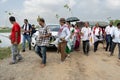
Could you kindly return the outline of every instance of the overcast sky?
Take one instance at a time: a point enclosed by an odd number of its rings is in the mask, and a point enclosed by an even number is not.
[[[46,19],[46,22],[50,24],[51,23],[58,23],[58,21],[55,15],[57,14],[61,17],[65,17],[66,18],[71,16],[75,16],[79,18],[80,18],[81,22],[82,20],[87,21],[107,21],[107,18],[110,17],[112,18],[110,19],[119,19],[120,17],[120,0],[0,0],[0,26],[7,25],[9,25],[9,23],[8,19],[9,15],[4,12],[6,11],[15,13],[13,15],[17,18],[17,22],[19,22],[21,26],[23,23],[23,19],[26,18],[28,19],[31,24],[37,24],[37,22],[36,20],[38,15]],[[65,4],[67,4],[71,7],[72,11],[73,14],[72,14],[65,8],[64,7]]]

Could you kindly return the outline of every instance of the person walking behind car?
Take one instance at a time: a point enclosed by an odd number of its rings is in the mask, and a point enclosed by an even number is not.
[[[9,63],[11,64],[15,64],[18,62],[16,61],[21,61],[22,60],[22,56],[21,56],[19,51],[18,46],[21,40],[21,32],[19,24],[17,23],[15,17],[11,16],[10,18],[9,16],[9,20],[11,24],[13,24],[12,30],[11,31],[11,35],[9,37],[11,41],[12,46],[11,47],[12,58],[12,62]]]
[[[89,23],[87,22],[85,22],[85,28],[84,26],[81,30],[81,34],[83,45],[83,50],[84,54],[88,56],[89,50],[89,41],[91,33],[91,28],[89,27]]]
[[[97,22],[94,28],[93,26],[93,30],[94,40],[94,52],[96,52],[98,48],[99,43],[102,38],[102,29],[100,28],[98,23]]]
[[[65,49],[66,51],[67,42],[70,37],[70,31],[68,27],[65,23],[66,23],[65,18],[60,18],[59,23],[60,21],[60,26],[61,26],[58,32],[59,41],[58,48],[58,52],[62,53],[61,54],[61,60],[62,62],[65,61],[65,60],[67,56],[66,52]]]
[[[115,27],[112,31],[111,35],[113,39],[112,41],[111,52],[110,56],[113,56],[114,50],[116,46],[116,44],[118,44],[118,48],[119,52],[118,57],[120,60],[120,22],[119,24],[118,22],[117,27]]]
[[[35,49],[36,52],[42,59],[41,67],[44,68],[46,65],[46,48],[49,44],[49,37],[51,36],[51,32],[48,26],[46,26],[45,21],[43,18],[38,18],[38,22],[41,27],[40,27],[38,31],[39,31],[39,35],[37,37],[36,41],[36,45],[37,45]]]
[[[29,24],[27,19],[24,19],[24,25],[22,27],[23,37],[22,48],[22,52],[25,52],[25,48],[26,40],[28,41],[29,46],[29,50],[31,50],[31,39],[30,35],[32,30],[32,28],[31,24]]]
[[[36,31],[35,25],[33,23],[32,27],[31,36],[32,38],[32,36]]]
[[[107,51],[109,47],[109,51],[111,51],[112,42],[112,38],[111,33],[114,28],[113,23],[114,22],[110,22],[109,27],[108,25],[105,29],[106,42],[106,51]]]

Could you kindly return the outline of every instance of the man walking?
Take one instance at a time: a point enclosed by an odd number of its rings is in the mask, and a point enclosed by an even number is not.
[[[62,62],[66,59],[67,55],[65,49],[66,51],[66,48],[67,42],[70,37],[70,31],[67,25],[65,24],[66,22],[64,18],[60,18],[59,23],[60,21],[60,26],[61,26],[59,31],[58,34],[59,39],[58,50],[61,54],[61,60]]]
[[[94,42],[94,52],[96,52],[98,48],[99,43],[102,38],[102,29],[100,28],[98,23],[97,22],[94,28],[93,26],[93,30]]]
[[[21,56],[19,51],[18,46],[21,40],[21,32],[19,24],[17,23],[15,17],[11,16],[9,19],[11,24],[13,24],[12,31],[11,30],[11,35],[9,37],[11,41],[12,47],[11,46],[12,58],[12,62],[9,63],[11,64],[16,64],[18,60],[19,61],[22,60],[22,56]]]
[[[84,54],[88,56],[89,50],[89,40],[91,33],[91,28],[89,27],[89,23],[87,22],[85,22],[85,28],[84,26],[81,30],[82,39],[83,43],[83,50]]]
[[[114,27],[113,24],[113,22],[110,22],[109,27],[108,25],[105,29],[106,41],[106,51],[108,51],[108,47],[110,52],[111,50],[112,42],[112,38],[111,33]]]
[[[29,46],[29,50],[31,50],[31,40],[30,36],[32,29],[32,28],[31,24],[29,24],[27,19],[24,19],[24,25],[22,27],[23,37],[22,48],[22,52],[25,52],[25,48],[26,40],[28,41]]]
[[[38,22],[41,27],[40,27],[38,31],[39,31],[39,34],[36,41],[38,42],[36,43],[37,45],[35,49],[36,52],[42,59],[41,67],[44,68],[46,65],[46,48],[49,44],[49,38],[51,35],[51,34],[50,30],[48,26],[46,26],[45,21],[43,18],[38,18]]]
[[[110,57],[111,56],[113,56],[114,50],[116,46],[116,44],[118,44],[118,48],[119,52],[118,57],[120,60],[120,23],[118,23],[116,28],[113,29],[111,35],[113,39],[112,42],[113,40],[112,44]]]

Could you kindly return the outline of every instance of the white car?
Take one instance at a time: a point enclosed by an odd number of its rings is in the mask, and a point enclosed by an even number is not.
[[[52,44],[50,44],[56,40],[57,36],[60,26],[61,25],[46,25],[50,28],[52,35],[50,38],[50,42],[49,46],[47,47],[54,47],[56,46]],[[36,33],[33,34],[31,38],[31,45],[34,49],[36,45],[36,37],[38,36],[39,32],[37,30]]]

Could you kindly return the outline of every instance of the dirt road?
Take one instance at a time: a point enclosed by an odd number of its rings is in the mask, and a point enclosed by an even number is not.
[[[60,60],[60,54],[55,53],[57,52],[48,51],[47,56],[47,66],[44,68],[40,68],[40,64],[41,60],[34,52],[35,51],[28,51],[22,54],[24,57],[24,61],[14,65],[9,65],[9,60],[10,62],[11,58],[5,59],[1,61],[0,62],[0,80],[120,80],[120,60],[118,60],[117,55],[118,52],[116,48],[115,55],[112,57],[109,56],[109,52],[105,52],[104,49],[103,50],[101,46],[100,49],[95,53],[94,53],[91,48],[90,54],[89,56],[85,56],[82,52],[83,51],[75,52],[71,53],[71,55],[69,59],[68,57],[64,63],[61,63]]]

